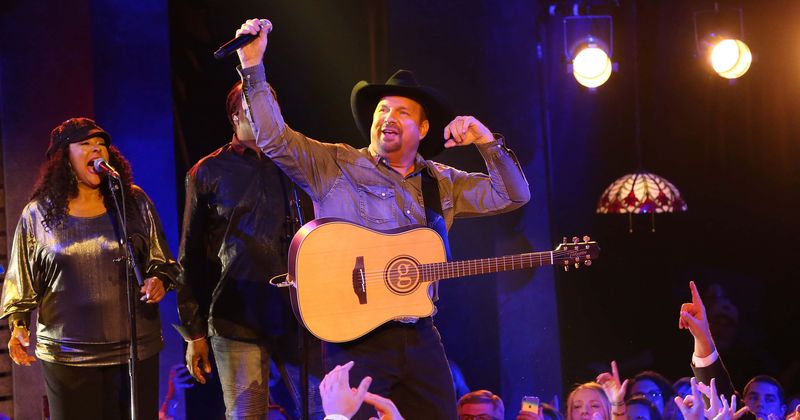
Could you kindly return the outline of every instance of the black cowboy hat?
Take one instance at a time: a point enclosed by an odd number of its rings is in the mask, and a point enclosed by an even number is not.
[[[401,69],[396,72],[383,84],[370,84],[362,80],[355,85],[351,94],[351,108],[357,128],[369,142],[373,115],[378,102],[385,96],[400,96],[409,98],[421,104],[429,122],[429,129],[424,140],[420,144],[418,151],[424,158],[429,159],[444,150],[443,129],[455,117],[451,106],[445,95],[433,88],[419,85],[411,71]]]

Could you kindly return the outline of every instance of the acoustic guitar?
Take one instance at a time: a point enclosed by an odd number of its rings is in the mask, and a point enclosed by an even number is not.
[[[443,240],[433,229],[419,226],[406,227],[385,231],[377,231],[336,218],[320,218],[307,223],[295,235],[290,245],[288,282],[290,286],[293,308],[298,318],[313,335],[328,342],[347,342],[358,338],[391,320],[407,317],[424,317],[432,315],[434,307],[429,295],[430,282],[454,278],[552,265],[565,267],[587,265],[599,256],[599,246],[587,237],[580,240],[574,237],[572,243],[563,243],[551,251],[526,253],[492,258],[447,262]]]

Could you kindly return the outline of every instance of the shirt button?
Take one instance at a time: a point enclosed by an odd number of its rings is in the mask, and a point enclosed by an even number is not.
[[[406,213],[409,214],[412,212],[410,210],[406,210]]]
[[[386,194],[385,193],[381,193],[381,196],[385,196]]]

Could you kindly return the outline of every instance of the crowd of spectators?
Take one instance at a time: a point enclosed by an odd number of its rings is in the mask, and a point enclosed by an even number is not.
[[[779,380],[769,375],[755,375],[741,389],[733,381],[723,361],[723,352],[716,344],[712,329],[710,319],[723,313],[729,314],[733,311],[716,301],[714,311],[707,311],[696,285],[690,281],[691,301],[681,304],[678,326],[691,334],[694,340],[694,348],[690,358],[693,375],[680,378],[672,383],[656,371],[643,371],[630,378],[621,379],[616,361],[611,361],[609,372],[602,373],[592,380],[575,386],[568,395],[566,407],[559,409],[556,399],[552,404],[542,403],[534,408],[524,406],[516,415],[517,420],[601,420],[800,420],[800,395],[787,396]],[[377,419],[386,420],[403,418],[391,401],[368,392],[370,377],[363,378],[357,388],[350,388],[349,375],[352,362],[342,366],[338,366],[327,374],[320,387],[326,419],[346,420],[364,403],[374,407]],[[463,395],[457,404],[459,420],[501,420],[506,418],[506,407],[501,397],[488,390],[476,390]]]

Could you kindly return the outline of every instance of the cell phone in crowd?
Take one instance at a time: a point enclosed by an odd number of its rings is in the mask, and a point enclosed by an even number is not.
[[[531,412],[535,414],[539,414],[539,398],[534,396],[525,396],[522,398],[521,409],[522,411]]]

